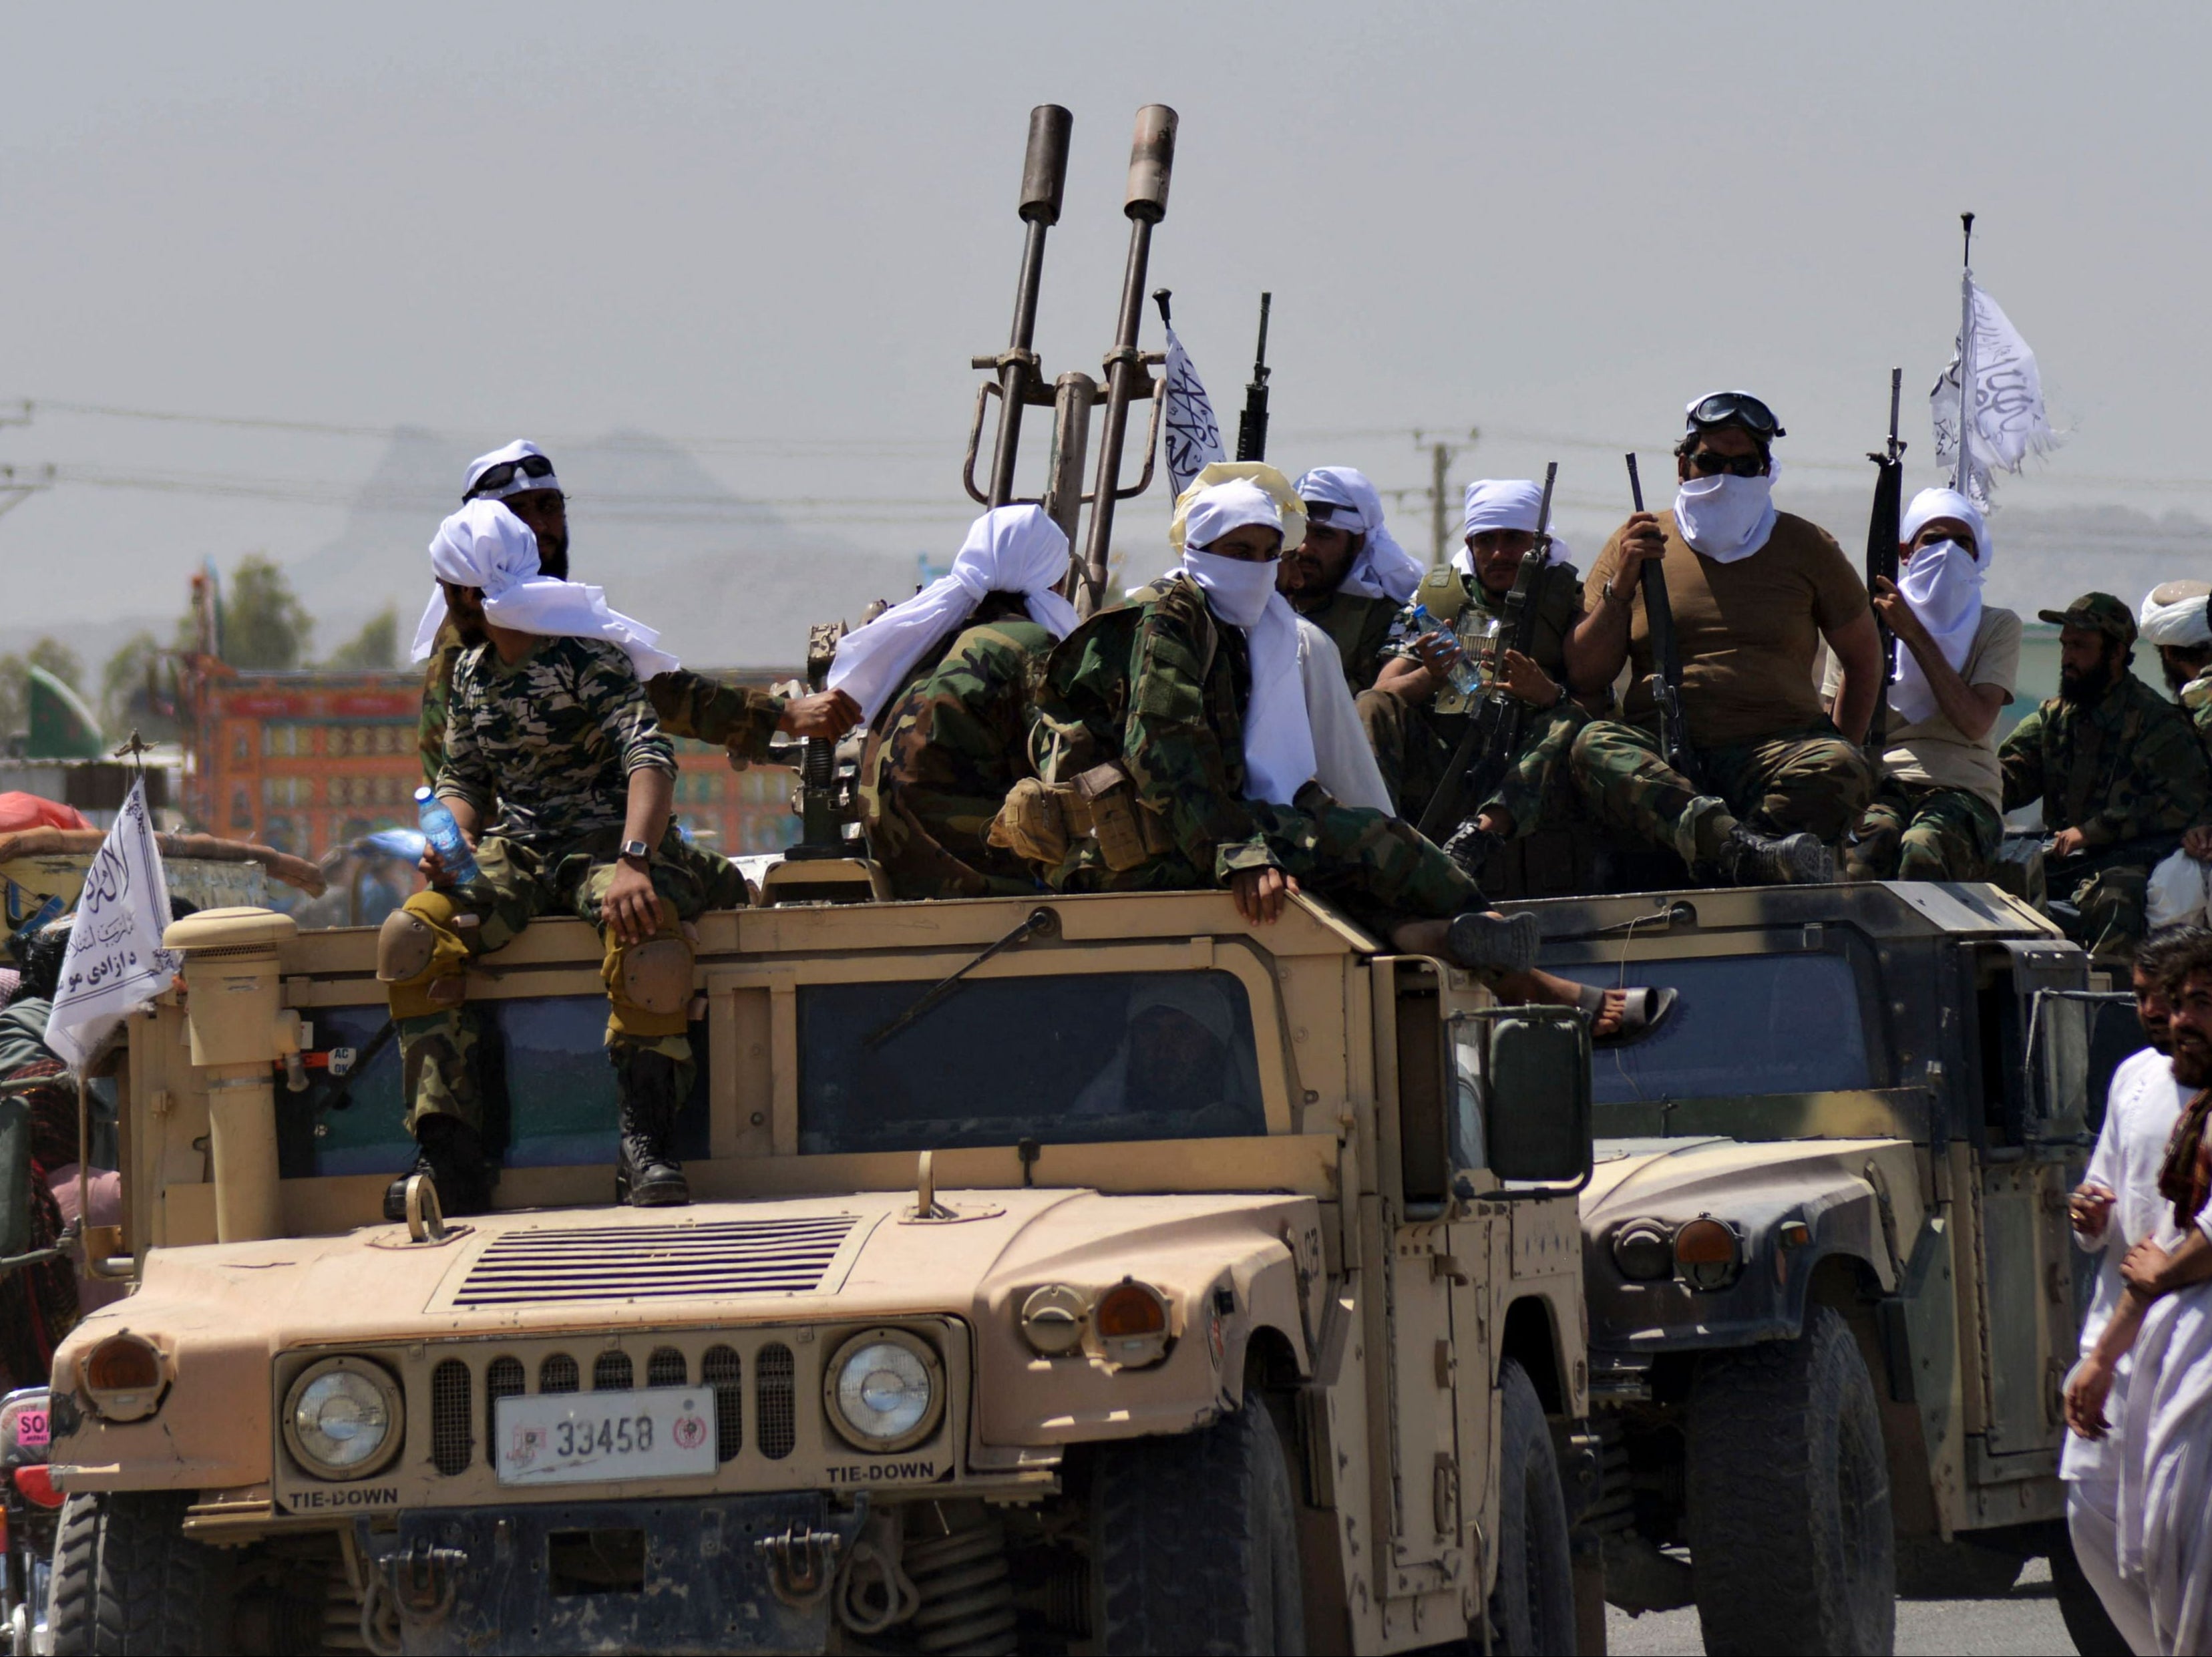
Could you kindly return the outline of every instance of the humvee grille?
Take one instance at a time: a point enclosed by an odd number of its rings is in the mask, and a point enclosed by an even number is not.
[[[594,1363],[592,1382],[593,1391],[629,1391],[634,1386],[634,1371],[630,1358],[624,1352],[614,1351],[602,1354]]]
[[[462,1308],[642,1299],[689,1298],[810,1292],[822,1283],[856,1219],[851,1215],[795,1219],[514,1231],[493,1239],[471,1268],[452,1303]]]
[[[441,1473],[451,1476],[465,1471],[471,1461],[473,1445],[471,1432],[471,1378],[468,1366],[455,1358],[439,1363],[432,1375],[432,1461]]]
[[[647,1373],[647,1385],[650,1387],[681,1387],[688,1382],[688,1368],[684,1356],[681,1351],[671,1347],[661,1347],[654,1350],[648,1359]]]
[[[789,1455],[796,1442],[794,1358],[790,1348],[778,1342],[764,1345],[757,1356],[756,1369],[756,1393],[758,1409],[757,1442],[760,1454],[769,1460],[781,1460]]]
[[[526,1390],[526,1376],[521,1363],[509,1355],[496,1358],[486,1369],[485,1431],[488,1462],[495,1466],[497,1460],[497,1405],[501,1398],[523,1394]]]
[[[742,1448],[742,1358],[732,1347],[719,1344],[709,1348],[702,1358],[702,1381],[714,1387],[717,1401],[717,1460],[726,1463],[737,1456]]]

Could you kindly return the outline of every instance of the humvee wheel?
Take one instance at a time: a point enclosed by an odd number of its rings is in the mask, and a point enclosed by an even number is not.
[[[1697,1606],[1706,1650],[1716,1654],[1791,1650],[1814,1653],[1886,1654],[1893,1650],[1896,1593],[1894,1544],[1886,1455],[1873,1383],[1844,1317],[1829,1307],[1808,1308],[1802,1337],[1716,1356],[1700,1367],[1692,1388],[1687,1437],[1686,1520]]]
[[[1304,1651],[1302,1571],[1297,1551],[1292,1489],[1280,1433],[1258,1393],[1250,1391],[1244,1408],[1201,1432],[1102,1446],[1095,1462],[1091,1497],[1092,1627],[1100,1650],[1109,1653],[1295,1654]]]
[[[219,1557],[216,1550],[185,1539],[180,1526],[193,1496],[185,1492],[124,1492],[69,1496],[58,1520],[50,1624],[58,1657],[106,1657],[109,1654],[196,1654],[228,1649],[231,1644],[217,1594]]]
[[[1540,1401],[1522,1366],[1509,1358],[1501,1365],[1502,1429],[1499,1448],[1498,1575],[1488,1604],[1495,1650],[1513,1654],[1566,1654],[1577,1648],[1577,1626],[1569,1527],[1556,1457]]]

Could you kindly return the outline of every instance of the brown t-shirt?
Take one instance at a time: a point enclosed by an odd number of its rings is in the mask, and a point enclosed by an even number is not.
[[[1682,665],[1682,705],[1692,743],[1703,747],[1735,744],[1819,724],[1825,715],[1812,676],[1821,638],[1868,610],[1868,596],[1860,578],[1833,537],[1806,519],[1779,513],[1767,543],[1750,556],[1725,564],[1699,555],[1683,540],[1670,510],[1656,513],[1667,544],[1662,563]],[[1632,679],[1623,708],[1626,719],[1656,728],[1649,680],[1653,671],[1646,611],[1639,592],[1631,619],[1630,659]],[[1584,584],[1586,604],[1594,611],[1620,566],[1619,531],[1599,555]]]

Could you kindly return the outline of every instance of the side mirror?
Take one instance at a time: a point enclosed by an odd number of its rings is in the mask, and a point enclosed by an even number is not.
[[[2086,1139],[2092,1131],[2095,1109],[2118,1059],[2142,1041],[2131,992],[2037,988],[2033,992],[2026,1061],[2029,1106],[2028,1137],[2045,1143],[2070,1143]],[[2093,1075],[2100,1084],[2093,1090]]]
[[[1455,1168],[1486,1168],[1504,1182],[1540,1189],[1495,1193],[1492,1195],[1548,1195],[1579,1190],[1589,1177],[1593,1165],[1591,1043],[1586,1020],[1571,1008],[1538,1005],[1495,1008],[1459,1016],[1451,1022],[1458,1082],[1451,1126]]]

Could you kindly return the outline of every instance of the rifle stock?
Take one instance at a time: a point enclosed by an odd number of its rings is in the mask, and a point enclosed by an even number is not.
[[[1498,786],[1517,752],[1527,707],[1494,675],[1450,759],[1443,780],[1416,824],[1422,835],[1436,840],[1441,828],[1456,829]],[[1534,541],[1522,555],[1506,604],[1503,632],[1506,646],[1527,655],[1533,645],[1535,622],[1534,588],[1548,561],[1551,545],[1548,520],[1558,466],[1556,462],[1547,464]]]
[[[1640,577],[1654,669],[1650,684],[1660,719],[1662,754],[1668,767],[1686,776],[1693,775],[1694,758],[1680,702],[1681,664],[1671,609],[1671,600],[1662,564],[1654,561],[1642,565]],[[1632,452],[1626,458],[1634,511],[1640,513],[1645,511],[1637,456]]]
[[[1865,581],[1871,599],[1879,593],[1878,580],[1886,580],[1893,586],[1898,580],[1902,506],[1902,457],[1907,446],[1898,436],[1902,368],[1892,368],[1888,434],[1885,451],[1869,452],[1868,458],[1878,466],[1867,543]],[[1882,660],[1882,684],[1868,728],[1865,747],[1878,757],[1886,746],[1890,690],[1895,679],[1895,638],[1877,609],[1875,613]]]

